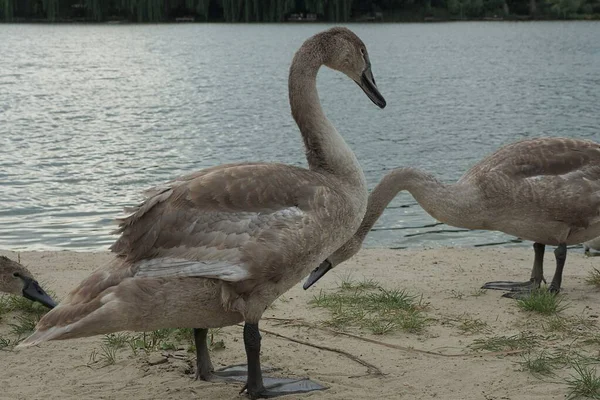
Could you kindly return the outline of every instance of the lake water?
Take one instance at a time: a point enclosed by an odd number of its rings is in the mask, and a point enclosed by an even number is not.
[[[103,250],[114,240],[112,219],[141,199],[139,191],[187,172],[225,162],[260,160],[305,165],[301,139],[290,114],[287,96],[287,73],[294,52],[306,38],[328,26],[319,24],[251,25],[0,25],[0,248],[17,250],[48,249]],[[389,104],[385,110],[378,110],[354,83],[339,73],[322,68],[317,84],[325,111],[357,154],[372,188],[389,168],[408,165],[428,169],[445,181],[455,181],[480,158],[504,144],[528,137],[563,136],[600,140],[600,22],[481,23],[430,24],[357,24],[349,26],[366,42],[379,88]],[[406,192],[394,199],[367,239],[366,246],[400,247],[454,245],[465,246],[512,242],[512,238],[496,232],[466,231],[436,224]]]

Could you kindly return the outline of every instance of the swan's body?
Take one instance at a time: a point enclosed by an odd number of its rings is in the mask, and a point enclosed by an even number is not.
[[[363,221],[353,238],[329,257],[311,276],[305,285],[306,288],[318,280],[327,270],[351,257],[359,250],[364,239],[389,202],[402,190],[408,190],[422,207],[434,218],[449,225],[470,229],[497,230],[536,243],[536,263],[534,267],[533,285],[538,285],[543,278],[541,259],[544,244],[559,246],[557,256],[564,266],[567,245],[580,243],[600,235],[600,145],[589,141],[561,138],[543,138],[523,141],[504,146],[475,165],[456,184],[443,184],[428,173],[412,168],[399,168],[386,175],[369,196],[368,208]],[[559,291],[562,267],[559,263],[551,289]],[[504,283],[495,286],[490,283],[489,288],[511,288]]]
[[[39,285],[29,270],[19,263],[4,256],[0,256],[0,292],[26,297],[30,300],[39,302],[49,308],[55,307],[55,302]]]
[[[149,330],[172,327],[197,327],[198,376],[207,379],[212,373],[205,340],[206,328],[228,326],[245,320],[244,337],[248,359],[248,392],[251,398],[274,394],[264,389],[259,363],[260,341],[258,322],[268,305],[298,282],[322,260],[349,239],[361,223],[366,207],[367,197],[364,175],[353,153],[322,112],[316,88],[316,76],[321,64],[340,70],[357,82],[375,103],[384,108],[385,104],[374,83],[366,50],[361,40],[348,29],[334,28],[309,38],[298,51],[290,68],[289,87],[292,113],[303,135],[309,167],[305,169],[282,164],[254,163],[221,165],[191,174],[149,191],[147,199],[128,216],[120,221],[120,237],[111,248],[117,257],[112,264],[95,272],[70,293],[62,303],[40,321],[34,334],[24,341],[23,345],[32,345],[48,340],[73,338],[126,330]]]
[[[587,241],[583,243],[585,253],[589,255],[591,254],[591,250],[593,250],[600,251],[600,237],[597,237],[597,238]]]

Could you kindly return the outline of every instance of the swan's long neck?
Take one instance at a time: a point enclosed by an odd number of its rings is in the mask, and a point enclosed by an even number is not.
[[[366,192],[366,183],[361,167],[352,151],[323,112],[318,96],[316,84],[316,77],[319,69],[326,61],[324,47],[319,43],[317,38],[313,38],[306,41],[302,47],[298,50],[291,65],[289,77],[289,98],[293,117],[298,125],[303,137],[309,169],[316,171],[330,173]]]
[[[469,228],[478,224],[478,214],[476,209],[473,205],[477,196],[469,186],[454,184],[445,184],[436,179],[433,175],[415,168],[399,168],[388,173],[370,194],[366,214],[360,227],[356,234],[363,240],[377,220],[391,201],[401,190],[408,190],[422,208],[433,217],[439,221],[452,226]]]
[[[413,168],[400,168],[392,171],[386,175],[370,194],[368,200],[367,211],[361,224],[354,236],[328,259],[334,266],[353,256],[360,248],[365,238],[387,206],[399,192],[405,190],[409,191],[424,210],[437,220],[452,226],[476,229],[481,227],[480,214],[476,206],[477,193],[474,189],[466,185],[453,184],[449,185],[442,183],[429,173]]]

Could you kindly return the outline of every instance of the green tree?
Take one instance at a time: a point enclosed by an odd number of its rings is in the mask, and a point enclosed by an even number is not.
[[[547,2],[550,6],[550,10],[557,16],[561,18],[567,18],[568,16],[577,12],[581,5],[581,0],[547,0]]]
[[[8,22],[12,21],[13,17],[14,9],[13,0],[0,0],[0,19]]]

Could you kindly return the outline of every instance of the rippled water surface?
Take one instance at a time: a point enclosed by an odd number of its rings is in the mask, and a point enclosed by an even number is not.
[[[11,249],[105,249],[114,240],[112,218],[121,214],[121,208],[139,202],[141,190],[187,172],[225,162],[263,160],[305,165],[301,139],[289,112],[287,100],[287,74],[291,58],[304,39],[327,26],[315,24],[257,25],[1,25],[0,35],[0,247]],[[406,165],[428,169],[447,182],[456,180],[476,161],[499,146],[525,137],[566,136],[600,140],[600,24],[591,22],[554,22],[546,23],[478,23],[351,25],[368,46],[376,80],[389,105],[385,110],[376,109],[349,78],[323,68],[318,84],[324,110],[358,155],[372,188],[389,168]],[[495,232],[465,231],[437,224],[405,192],[394,200],[369,236],[366,245],[391,247],[451,245],[478,245],[511,241],[510,237]]]

